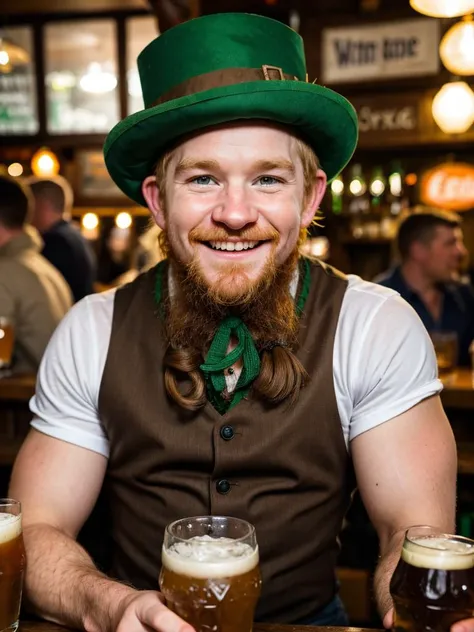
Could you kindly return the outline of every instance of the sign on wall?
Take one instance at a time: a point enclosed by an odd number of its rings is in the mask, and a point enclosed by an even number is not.
[[[474,166],[467,163],[443,163],[425,172],[422,177],[420,187],[420,196],[422,201],[428,205],[458,211],[468,210],[474,207]]]
[[[354,27],[326,28],[322,34],[322,84],[349,83],[374,79],[389,79],[405,77],[438,74],[440,65],[438,50],[440,38],[440,27],[439,20],[426,18]]]

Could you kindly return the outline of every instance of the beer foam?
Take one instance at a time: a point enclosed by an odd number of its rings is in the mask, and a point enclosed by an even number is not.
[[[171,571],[179,574],[197,578],[206,578],[229,577],[243,574],[252,570],[258,563],[259,559],[258,548],[253,548],[248,544],[224,537],[216,538],[206,535],[193,537],[188,540],[175,543],[168,549],[163,548],[162,555],[162,564]]]
[[[21,534],[21,516],[4,513],[0,513],[0,545],[14,539]]]
[[[441,570],[465,570],[474,567],[474,546],[467,541],[437,537],[423,537],[414,538],[404,544],[402,551],[402,559],[407,563],[413,566],[421,568]]]

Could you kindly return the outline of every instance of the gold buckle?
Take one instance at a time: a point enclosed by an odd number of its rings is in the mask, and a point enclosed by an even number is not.
[[[279,67],[274,66],[270,65],[262,65],[262,69],[265,81],[266,80],[273,80],[269,73],[270,70],[278,72],[279,76],[279,80],[284,80],[283,70]]]

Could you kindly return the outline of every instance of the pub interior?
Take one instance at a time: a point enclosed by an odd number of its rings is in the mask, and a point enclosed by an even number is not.
[[[330,184],[321,206],[322,218],[310,228],[309,251],[344,272],[372,280],[397,262],[396,235],[402,219],[433,208],[459,213],[466,252],[458,277],[469,286],[474,269],[474,28],[471,14],[455,17],[431,17],[414,9],[407,0],[64,0],[21,0],[0,4],[0,170],[14,178],[64,176],[75,194],[70,219],[93,249],[97,263],[94,292],[117,286],[147,263],[142,239],[150,227],[149,210],[134,204],[114,185],[103,162],[102,147],[106,134],[119,120],[143,107],[135,58],[148,42],[174,24],[201,15],[231,11],[255,13],[280,20],[298,31],[305,41],[309,80],[333,88],[351,100],[359,119],[359,140],[356,152],[343,173]],[[338,572],[342,597],[353,626],[382,627],[373,602],[371,581],[377,559],[377,537],[356,494],[342,534]],[[474,368],[454,364],[441,374],[445,385],[441,398],[456,438],[458,453],[458,485],[457,532],[474,538],[474,432]],[[0,379],[0,497],[5,496],[13,461],[28,430],[31,415],[28,404],[35,390],[35,374],[17,374],[14,367]],[[80,536],[98,559],[106,547],[97,537],[96,524],[105,518],[99,505]],[[152,259],[160,258],[154,238]]]

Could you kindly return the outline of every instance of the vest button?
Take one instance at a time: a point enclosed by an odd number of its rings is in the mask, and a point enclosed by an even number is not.
[[[231,486],[229,481],[224,479],[220,479],[222,480],[217,481],[216,486],[217,492],[224,495],[227,494],[230,490]]]
[[[226,425],[221,428],[220,432],[221,438],[227,441],[231,440],[234,436],[234,431],[231,425]]]

